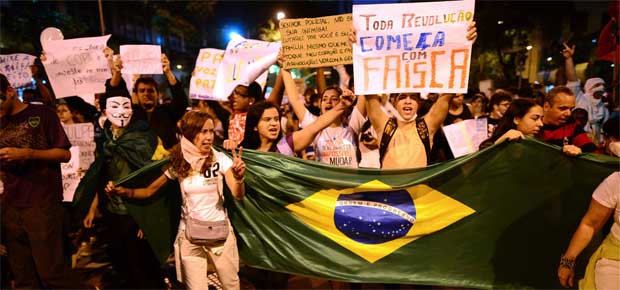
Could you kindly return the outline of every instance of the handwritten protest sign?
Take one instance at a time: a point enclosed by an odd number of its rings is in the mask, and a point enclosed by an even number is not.
[[[82,170],[86,171],[94,160],[95,156],[94,154],[96,145],[94,141],[94,128],[92,123],[80,123],[76,124],[62,125],[68,138],[72,145],[72,146],[80,148],[79,154],[80,158],[80,162],[79,166]]]
[[[88,93],[99,93],[105,91],[105,82],[110,76],[108,64],[103,52],[110,35],[98,37],[80,38],[65,40],[50,41],[46,45],[46,60],[43,64],[51,83],[53,90],[57,98]]]
[[[33,64],[36,57],[31,55],[19,53],[18,54],[0,55],[0,73],[4,74],[7,78],[10,84],[14,87],[20,87],[31,84],[31,73],[30,66]]]
[[[158,45],[120,45],[120,54],[123,66],[122,71],[121,69],[122,74],[163,74],[161,59],[161,47]]]
[[[237,85],[248,85],[256,80],[259,84],[264,85],[268,74],[267,69],[276,61],[281,45],[279,42],[269,42],[240,38],[236,38],[229,42],[222,61],[217,71],[217,76],[214,91],[213,90],[214,99],[221,100],[226,100],[228,96]]]
[[[352,18],[352,14],[344,14],[332,16],[314,18],[292,19],[282,19],[279,26],[282,37],[282,50],[285,68],[310,67],[321,67],[352,63],[352,49],[348,37],[351,28]]]
[[[81,178],[80,169],[79,165],[80,161],[79,147],[73,145],[70,150],[72,157],[70,161],[66,163],[61,163],[61,170],[63,189],[63,201],[68,202],[72,202],[75,191],[79,183]]]
[[[459,122],[443,127],[443,129],[454,157],[458,157],[478,151],[479,146],[483,141],[487,139],[487,118],[479,118],[477,119],[470,119]]]
[[[190,98],[195,99],[213,99],[213,88],[214,90],[217,76],[217,70],[221,63],[224,55],[224,50],[206,48],[200,50],[196,63],[193,76],[190,81],[190,88],[189,90]]]
[[[474,10],[474,0],[462,1],[369,5],[353,5],[353,24],[356,30],[356,43],[353,47],[354,72],[356,94],[366,94],[412,92],[428,92],[463,93],[467,92],[471,51],[471,42],[466,40],[467,23],[473,20]]]

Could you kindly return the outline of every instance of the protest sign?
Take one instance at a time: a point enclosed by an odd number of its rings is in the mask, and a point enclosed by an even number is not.
[[[477,119],[470,119],[459,122],[443,127],[444,132],[451,150],[455,158],[478,151],[479,146],[483,141],[487,139],[487,118],[479,118]]]
[[[76,124],[62,125],[69,140],[74,147],[79,147],[80,151],[78,152],[80,159],[79,168],[86,171],[94,160],[95,158],[94,152],[95,152],[96,145],[94,141],[94,127],[92,123],[78,123]]]
[[[353,24],[356,30],[356,42],[353,47],[354,75],[356,83],[356,94],[366,94],[416,92],[463,93],[467,92],[472,42],[466,40],[467,23],[473,20],[474,10],[474,0],[459,1],[369,5],[353,5]]]
[[[193,76],[190,81],[190,85],[189,94],[191,99],[213,99],[213,89],[214,89],[217,76],[217,70],[221,63],[224,55],[224,50],[205,48],[206,49],[201,49],[197,58]]]
[[[63,202],[72,202],[75,191],[79,183],[81,178],[80,167],[80,154],[79,152],[80,148],[76,146],[70,147],[71,156],[72,156],[69,162],[65,163],[61,163],[61,170],[63,189]]]
[[[221,100],[226,100],[229,95],[237,85],[248,85],[254,81],[264,86],[268,74],[267,70],[277,59],[277,55],[282,45],[278,42],[269,42],[240,38],[235,38],[228,43],[222,62],[217,71],[217,76],[213,93],[214,99]]]
[[[120,54],[123,66],[122,71],[121,69],[122,74],[163,74],[161,58],[161,47],[158,45],[120,45]]]
[[[332,16],[313,18],[291,19],[281,19],[279,26],[282,37],[282,52],[284,60],[283,68],[313,67],[321,67],[352,63],[352,51],[348,36],[351,28],[352,18],[352,13]]]
[[[16,54],[4,55],[0,55],[0,73],[4,74],[7,78],[10,84],[15,88],[25,86],[31,84],[31,71],[30,66],[33,65],[34,61],[37,57],[27,54],[18,53]]]
[[[110,73],[107,60],[104,55],[103,52],[110,35],[96,37],[80,38],[65,40],[49,41],[46,45],[46,59],[43,63],[53,89],[54,93],[58,98],[88,93],[99,93],[105,91],[105,83],[106,79],[110,78]]]

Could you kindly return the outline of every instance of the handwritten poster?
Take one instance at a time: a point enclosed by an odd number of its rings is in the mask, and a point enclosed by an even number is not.
[[[353,5],[353,22],[356,32],[356,42],[353,47],[354,75],[356,83],[356,94],[366,94],[416,92],[463,93],[467,92],[472,42],[466,40],[467,23],[474,18],[474,0],[458,1],[368,5]]]
[[[158,45],[120,45],[120,54],[123,66],[122,71],[121,69],[122,74],[163,74],[161,59],[161,47]]]
[[[190,85],[189,94],[191,99],[213,99],[213,88],[214,90],[217,76],[217,70],[221,63],[224,55],[224,50],[205,48],[206,49],[201,49],[197,58],[193,76],[190,81]]]
[[[227,100],[227,98],[237,85],[248,85],[256,80],[263,87],[266,81],[269,66],[276,62],[278,53],[281,46],[280,42],[269,42],[240,38],[236,38],[229,42],[222,61],[217,71],[217,76],[213,94],[215,99],[220,100]]]
[[[87,170],[95,159],[95,153],[96,145],[94,141],[94,128],[92,123],[79,123],[75,124],[63,125],[66,134],[73,147],[79,147],[79,155],[80,159],[79,168],[85,171]]]
[[[459,157],[471,153],[478,151],[479,146],[483,141],[487,139],[487,118],[479,118],[477,119],[470,119],[459,122],[443,127],[444,133],[448,141],[449,146],[455,157]]]
[[[352,13],[332,16],[314,18],[292,19],[282,19],[279,25],[282,38],[282,50],[285,68],[314,67],[319,67],[332,66],[342,64],[350,64],[353,62],[351,45],[348,38],[350,32],[352,20]]]
[[[5,75],[12,87],[16,87],[14,88],[25,86],[31,84],[31,71],[30,66],[33,65],[34,61],[37,57],[27,54],[18,53],[16,54],[4,55],[0,55],[0,73]]]
[[[70,148],[70,150],[72,156],[70,161],[66,163],[61,163],[61,172],[63,188],[63,201],[67,202],[71,202],[81,178],[80,167],[79,165],[80,161],[79,147],[74,146]]]
[[[105,82],[110,76],[108,64],[103,52],[110,35],[105,36],[82,38],[63,40],[51,41],[46,44],[46,59],[43,63],[55,94],[57,98],[90,93],[99,93],[105,91]]]

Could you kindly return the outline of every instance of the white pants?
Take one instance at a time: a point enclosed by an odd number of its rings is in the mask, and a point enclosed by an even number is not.
[[[603,258],[597,262],[595,269],[595,285],[597,290],[620,289],[620,261]]]
[[[181,228],[178,232],[174,247],[175,249],[175,261],[178,280],[185,283],[188,290],[208,289],[208,281],[207,274],[209,258],[213,263],[221,283],[224,290],[236,290],[240,289],[240,283],[238,275],[239,267],[239,260],[235,236],[231,227],[228,237],[224,243],[212,245],[199,245],[191,243],[185,236],[185,230]]]

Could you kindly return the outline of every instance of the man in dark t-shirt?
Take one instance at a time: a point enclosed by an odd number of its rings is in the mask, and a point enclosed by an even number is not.
[[[22,103],[4,75],[0,74],[0,179],[3,184],[3,192],[1,196],[2,208],[2,223],[10,267],[14,275],[15,288],[78,288],[77,280],[68,274],[68,268],[64,262],[62,239],[62,222],[63,208],[61,204],[63,190],[61,176],[60,162],[67,162],[71,157],[69,149],[71,145],[55,112],[46,106]]]

